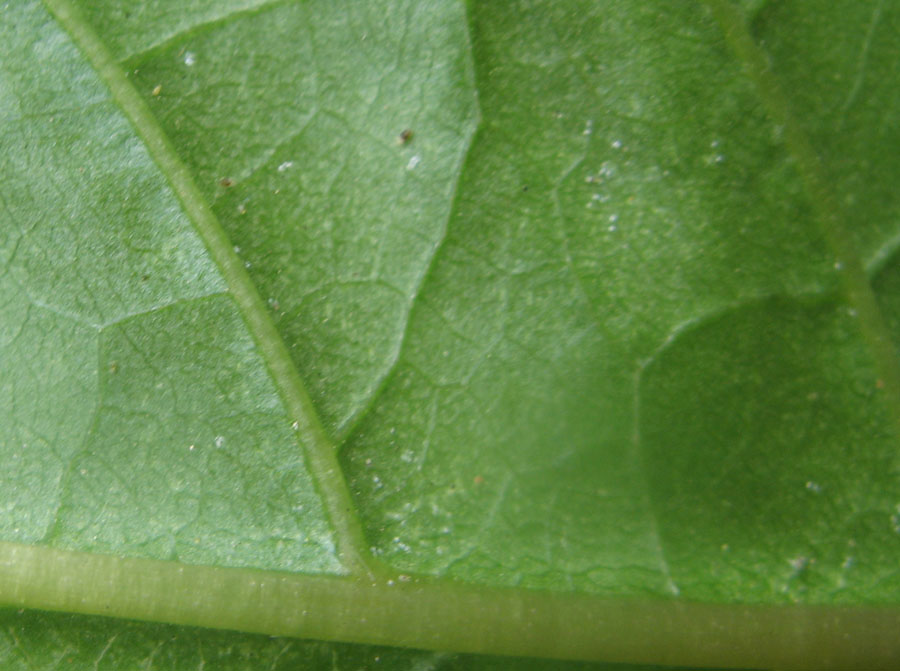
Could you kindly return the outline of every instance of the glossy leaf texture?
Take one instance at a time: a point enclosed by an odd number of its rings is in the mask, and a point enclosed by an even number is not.
[[[900,608],[900,358],[900,245],[899,5],[891,1],[530,2],[241,0],[144,1],[15,0],[0,7],[0,451],[0,541],[27,546],[342,580],[373,573],[461,585],[612,599],[738,605],[880,606],[892,618]],[[0,659],[8,668],[511,668],[559,668],[552,662],[410,651],[9,610],[1,612]]]

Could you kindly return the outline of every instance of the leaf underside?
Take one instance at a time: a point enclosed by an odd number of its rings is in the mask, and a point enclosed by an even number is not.
[[[571,599],[734,605],[876,606],[896,620],[900,593],[900,456],[898,444],[900,306],[899,89],[895,70],[900,6],[888,0],[797,3],[479,2],[212,0],[132,3],[22,0],[0,8],[0,475],[0,544],[166,561],[160,566],[205,566],[384,584],[422,579],[420,591],[510,588],[509,595],[554,592],[560,623]],[[0,610],[0,658],[5,668],[509,668],[496,658],[275,638],[30,611]],[[62,568],[25,584],[0,584],[0,602],[33,607],[68,578]],[[490,629],[493,615],[473,614],[471,629]],[[518,659],[521,668],[559,668],[556,662]],[[661,649],[659,662],[693,663]],[[386,644],[412,645],[400,630]]]

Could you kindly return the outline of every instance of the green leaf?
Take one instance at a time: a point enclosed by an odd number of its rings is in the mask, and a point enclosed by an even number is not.
[[[887,0],[644,2],[377,2],[18,0],[0,8],[0,518],[0,659],[4,668],[436,668],[608,668],[607,663],[803,668],[889,668],[900,656],[900,431],[900,291],[896,43],[900,6]]]

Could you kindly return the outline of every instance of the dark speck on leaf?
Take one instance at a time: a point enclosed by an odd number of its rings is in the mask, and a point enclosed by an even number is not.
[[[405,129],[398,135],[398,142],[401,146],[409,143],[413,137],[413,131],[410,129]]]
[[[227,188],[231,187],[234,183],[232,179],[225,177],[227,178],[222,178],[219,182],[219,184],[223,187]]]

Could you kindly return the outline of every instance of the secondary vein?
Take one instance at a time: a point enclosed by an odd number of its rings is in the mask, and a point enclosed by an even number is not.
[[[894,418],[900,423],[900,359],[852,236],[845,223],[846,216],[836,200],[819,158],[808,137],[794,116],[764,51],[755,42],[749,32],[741,10],[729,0],[703,0],[721,27],[732,50],[755,85],[758,93],[772,121],[782,129],[786,146],[796,161],[798,170],[825,237],[835,257],[835,264],[847,301],[856,313],[861,333],[872,354],[879,377],[879,384]]]
[[[316,482],[334,530],[341,562],[349,573],[370,578],[385,572],[370,556],[360,522],[353,512],[354,506],[337,458],[336,447],[327,436],[283,339],[269,316],[264,303],[226,233],[195,183],[191,174],[145,102],[95,31],[69,0],[43,0],[46,6],[70,35],[110,91],[113,98],[130,122],[173,189],[223,277],[267,366],[291,420],[299,443],[303,446],[308,466]]]

